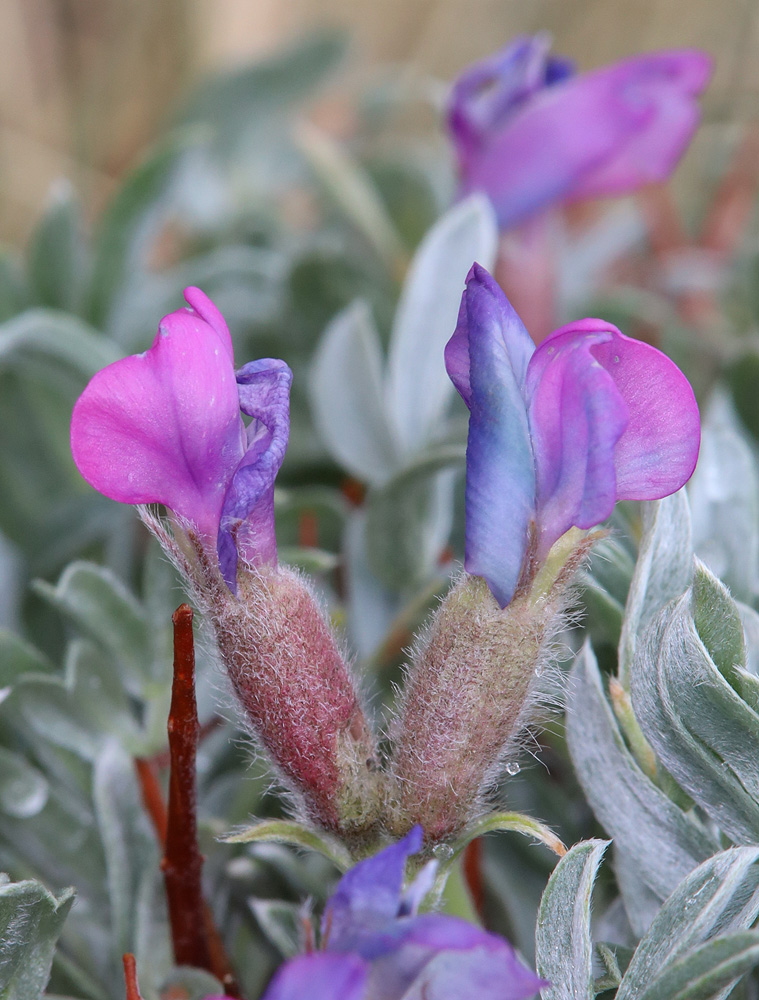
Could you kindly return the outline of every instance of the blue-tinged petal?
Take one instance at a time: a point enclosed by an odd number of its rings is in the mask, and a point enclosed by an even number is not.
[[[253,419],[247,430],[247,449],[233,474],[222,505],[217,547],[221,571],[230,589],[235,590],[238,555],[253,565],[276,564],[276,547],[273,498],[275,478],[284,458],[289,434],[289,394],[293,373],[283,361],[272,359],[264,359],[247,364],[236,373],[240,408]]]
[[[529,526],[535,515],[535,467],[523,390],[529,359],[535,349],[525,329],[497,283],[476,264],[466,285],[459,325],[446,349],[446,362],[450,376],[470,409],[465,500],[466,508],[466,540],[465,567],[470,574],[483,576],[501,608],[510,602],[517,586],[529,540]]]
[[[367,965],[359,957],[351,954],[337,954],[320,952],[295,958],[283,965],[274,976],[262,1000],[349,1000],[366,1000]]]
[[[421,827],[416,826],[401,840],[385,848],[374,856],[359,863],[342,877],[325,910],[322,922],[322,931],[330,950],[346,950],[352,948],[356,941],[367,932],[382,928],[397,916],[400,907],[406,859],[420,850],[423,839]]]
[[[403,1000],[507,1000],[525,1000],[536,995],[540,989],[549,985],[521,963],[515,952],[503,941],[501,947],[492,949],[486,946],[476,947],[462,952],[450,951],[440,952],[428,962],[410,988],[403,996]]]
[[[456,328],[445,349],[445,363],[448,374],[465,403],[471,409],[470,346],[470,310],[475,315],[478,326],[477,336],[484,336],[486,330],[488,336],[501,340],[519,388],[524,387],[529,361],[535,350],[535,345],[521,320],[495,279],[479,263],[474,263],[467,276],[465,290],[462,297]]]
[[[629,422],[629,410],[612,377],[594,356],[593,350],[611,339],[608,330],[573,324],[547,337],[533,356],[528,373],[529,413],[537,470],[537,500],[539,529],[538,558],[544,559],[553,543],[572,526],[588,529],[610,516],[617,498],[617,488],[614,450]]]

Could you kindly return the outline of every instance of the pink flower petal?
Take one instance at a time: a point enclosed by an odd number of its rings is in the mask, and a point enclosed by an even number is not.
[[[187,295],[197,308],[181,309],[164,318],[151,348],[142,355],[128,357],[95,374],[73,409],[71,443],[74,460],[83,477],[102,494],[124,503],[163,503],[201,533],[215,539],[224,496],[232,474],[245,451],[245,432],[240,413],[228,331],[217,310],[198,289],[189,289]]]

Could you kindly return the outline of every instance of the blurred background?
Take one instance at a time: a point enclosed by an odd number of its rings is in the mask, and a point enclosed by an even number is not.
[[[344,28],[350,40],[349,55],[320,108],[320,123],[336,134],[348,130],[351,121],[335,95],[356,93],[376,74],[396,64],[409,73],[449,80],[466,64],[492,51],[518,32],[551,31],[557,48],[587,69],[636,52],[667,46],[698,46],[717,57],[717,69],[705,101],[705,123],[680,175],[680,185],[687,183],[688,166],[699,159],[717,127],[728,127],[749,117],[759,90],[759,63],[752,56],[759,44],[759,4],[752,0],[586,0],[302,0],[4,0],[0,7],[0,241],[22,245],[40,214],[52,181],[63,174],[74,182],[89,215],[97,215],[119,177],[138,159],[145,146],[159,135],[186,90],[209,73],[266,55],[318,27]]]

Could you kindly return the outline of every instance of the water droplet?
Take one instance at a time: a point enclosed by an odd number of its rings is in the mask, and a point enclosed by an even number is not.
[[[613,359],[613,363],[617,364],[621,361],[620,360],[619,356],[615,355]]]
[[[520,772],[521,768],[519,763],[515,761],[507,763],[505,767],[506,772],[511,776],[515,776]]]
[[[449,844],[441,843],[434,846],[432,850],[433,856],[439,860],[450,860],[454,854],[454,849]]]

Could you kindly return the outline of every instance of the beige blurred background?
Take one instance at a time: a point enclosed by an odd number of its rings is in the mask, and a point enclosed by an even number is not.
[[[551,31],[557,49],[589,68],[645,49],[695,45],[714,53],[718,66],[706,103],[706,130],[756,118],[759,107],[759,0],[0,0],[0,242],[23,244],[53,181],[63,174],[73,179],[93,213],[99,209],[118,176],[157,134],[181,93],[205,73],[262,55],[317,26],[336,25],[348,29],[353,39],[347,77],[354,87],[377,66],[400,62],[447,80],[469,62],[492,51],[518,32]]]

